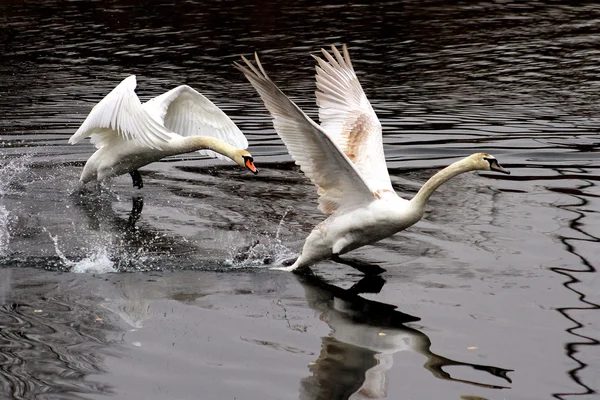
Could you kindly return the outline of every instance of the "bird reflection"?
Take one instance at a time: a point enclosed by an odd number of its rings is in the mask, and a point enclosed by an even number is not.
[[[81,208],[85,213],[89,220],[90,228],[94,230],[100,230],[100,227],[103,222],[108,222],[120,229],[134,228],[141,215],[144,204],[143,196],[136,194],[132,196],[132,207],[126,222],[116,215],[111,206],[111,202],[107,197],[103,191],[97,191],[99,192],[79,193],[74,194],[75,204]]]
[[[329,336],[322,339],[322,347],[318,359],[309,365],[312,376],[303,379],[301,383],[300,396],[302,400],[349,399],[353,400],[387,398],[387,371],[393,366],[393,354],[405,350],[415,351],[428,359],[423,366],[437,378],[493,389],[501,389],[510,387],[455,378],[442,369],[448,366],[462,366],[485,372],[511,383],[511,379],[506,374],[512,370],[489,366],[456,361],[431,352],[431,340],[422,331],[404,325],[421,319],[396,310],[396,306],[366,299],[360,296],[361,293],[379,293],[385,282],[380,276],[367,276],[349,289],[344,289],[328,283],[318,276],[311,274],[297,277],[304,288],[309,306],[321,313],[320,318],[334,330]]]
[[[166,234],[149,224],[138,225],[137,223],[140,218],[144,205],[143,197],[139,195],[132,196],[131,211],[125,216],[113,209],[114,194],[106,193],[94,193],[83,195],[78,195],[73,198],[74,205],[83,212],[87,219],[87,229],[100,232],[104,241],[108,239],[111,243],[111,256],[120,269],[137,269],[134,265],[141,255],[162,254],[179,255],[191,253],[196,250],[194,245],[179,237],[170,233]]]
[[[136,222],[140,218],[144,203],[143,198],[143,197],[138,195],[134,195],[133,197],[132,195],[132,207],[131,211],[129,215],[128,222],[130,227],[134,227]]]

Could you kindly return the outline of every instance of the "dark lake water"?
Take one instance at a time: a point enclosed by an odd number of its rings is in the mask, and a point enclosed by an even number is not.
[[[15,399],[545,399],[597,399],[600,386],[600,280],[596,271],[600,264],[600,159],[598,151],[600,88],[600,5],[559,2],[464,1],[338,2],[218,1],[0,1],[0,398]],[[314,225],[325,218],[318,212],[314,187],[295,166],[275,133],[261,100],[232,63],[257,50],[271,78],[315,119],[313,55],[322,47],[347,42],[359,78],[384,127],[385,151],[393,186],[401,196],[411,197],[434,172],[463,156],[480,151],[492,152],[513,174],[469,173],[455,178],[436,192],[422,221],[405,232],[347,255],[387,269],[380,277],[366,277],[333,261],[319,263],[307,277],[270,270],[264,261],[293,256]],[[93,106],[128,74],[137,74],[139,98],[146,100],[183,83],[198,89],[229,114],[246,134],[260,174],[255,176],[229,163],[187,154],[142,168],[145,186],[141,192],[132,191],[130,177],[116,178],[104,193],[80,198],[71,196],[85,161],[94,152],[90,143],[66,144]],[[260,243],[246,260],[235,259],[239,249],[258,239]],[[130,210],[144,206],[139,220],[131,220]]]

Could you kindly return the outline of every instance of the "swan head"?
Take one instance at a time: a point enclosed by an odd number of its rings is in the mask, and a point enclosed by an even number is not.
[[[493,155],[486,153],[477,153],[470,156],[471,159],[474,165],[475,169],[480,170],[493,171],[500,172],[506,174],[510,174],[509,170],[501,166],[498,161]]]
[[[257,174],[259,170],[255,167],[254,162],[253,156],[248,151],[244,150],[239,150],[233,159],[237,164],[248,169],[255,174]]]

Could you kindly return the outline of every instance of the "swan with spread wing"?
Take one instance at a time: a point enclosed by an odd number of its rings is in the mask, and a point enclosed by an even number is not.
[[[438,187],[456,175],[470,171],[479,170],[509,173],[492,155],[484,153],[473,154],[448,166],[431,177],[411,200],[402,199],[393,190],[387,169],[383,150],[381,125],[357,78],[345,44],[341,53],[332,45],[332,54],[322,49],[324,59],[317,57],[317,101],[321,126],[310,118],[278,88],[268,76],[255,53],[256,66],[244,57],[245,65],[234,63],[256,89],[273,118],[273,125],[293,158],[307,177],[316,185],[319,198],[319,209],[330,216],[315,227],[305,241],[300,257],[290,266],[277,269],[290,271],[309,266],[319,261],[340,255],[365,245],[379,241],[411,226],[422,218],[427,201]]]
[[[223,159],[229,158],[241,166],[247,168],[254,173],[258,172],[251,154],[244,149],[248,147],[248,141],[231,119],[207,98],[187,85],[179,86],[142,104],[134,91],[136,87],[136,77],[132,75],[125,79],[95,106],[77,131],[69,140],[69,144],[75,144],[88,136],[98,150],[86,162],[79,181],[80,187],[91,181],[99,182],[112,177],[128,173],[132,176],[134,187],[142,188],[143,184],[139,168],[168,156],[197,151],[208,156]]]

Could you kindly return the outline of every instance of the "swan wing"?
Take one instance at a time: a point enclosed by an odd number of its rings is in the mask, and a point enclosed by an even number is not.
[[[136,82],[135,74],[125,79],[95,106],[93,108],[83,123],[76,132],[69,140],[69,144],[74,144],[89,136],[98,149],[113,140],[136,141],[148,147],[160,150],[163,144],[173,138],[173,134],[154,119],[143,109],[140,101],[135,92]]]
[[[348,50],[345,44],[341,55],[336,46],[332,46],[332,54],[322,48],[322,53],[325,59],[313,56],[318,64],[316,78],[317,89],[316,96],[321,126],[346,155],[354,164],[371,187],[377,190],[388,190],[393,191],[387,168],[383,149],[381,124],[364,92],[352,66]]]
[[[143,104],[145,110],[168,129],[182,136],[207,136],[216,138],[240,149],[245,149],[249,146],[247,139],[236,125],[226,114],[207,98],[192,88],[186,85],[181,85]],[[222,159],[227,159],[226,157],[209,150],[200,150],[199,153]]]
[[[259,70],[243,56],[246,66],[234,63],[256,89],[273,118],[273,125],[286,146],[290,154],[308,178],[318,187],[319,201],[319,209],[325,213],[329,214],[340,208],[357,204],[363,204],[374,199],[374,194],[353,164],[324,131],[321,127],[313,121],[273,83],[264,70],[256,53],[255,57]]]

